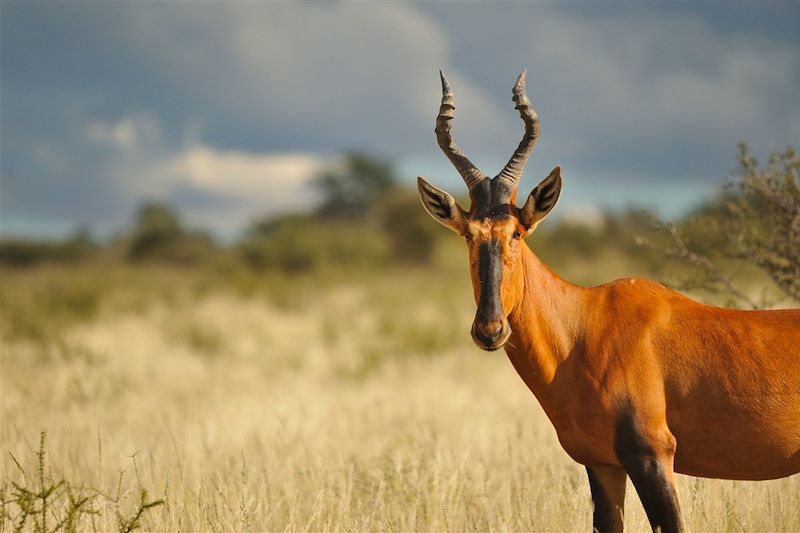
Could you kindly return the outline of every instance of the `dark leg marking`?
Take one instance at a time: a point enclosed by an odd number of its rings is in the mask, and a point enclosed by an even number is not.
[[[625,488],[627,477],[625,471],[618,467],[594,467],[586,466],[594,509],[593,514],[593,531],[600,533],[621,533],[623,529],[623,519]]]
[[[665,465],[669,464],[671,459],[668,452],[657,453],[646,439],[632,408],[628,406],[621,411],[621,417],[617,424],[615,438],[615,452],[620,462],[633,482],[647,515],[653,530],[665,533],[681,532],[683,529],[676,492],[665,469]]]

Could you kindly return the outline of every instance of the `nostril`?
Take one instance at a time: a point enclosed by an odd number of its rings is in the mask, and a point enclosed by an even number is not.
[[[485,322],[476,320],[472,326],[472,337],[479,346],[487,350],[494,350],[499,348],[506,340],[502,337],[507,337],[509,332],[506,322],[502,320]]]
[[[494,321],[496,322],[483,323],[479,324],[477,328],[482,337],[486,338],[491,340],[496,338],[502,333],[503,327],[502,322]]]

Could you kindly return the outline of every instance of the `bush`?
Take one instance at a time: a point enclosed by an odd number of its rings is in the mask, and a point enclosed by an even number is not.
[[[167,263],[177,265],[186,265],[209,261],[217,253],[217,248],[212,238],[204,233],[184,230],[174,209],[167,205],[156,203],[146,203],[139,209],[136,222],[129,243],[127,257],[131,262],[151,261]]]
[[[765,165],[760,166],[745,144],[740,144],[738,156],[738,179],[717,201],[706,205],[679,224],[656,223],[670,239],[669,245],[658,247],[667,255],[682,261],[691,267],[683,284],[683,288],[727,297],[729,305],[743,305],[756,309],[773,305],[764,294],[759,301],[746,292],[735,275],[742,269],[759,271],[774,283],[775,287],[785,296],[800,302],[800,158],[790,146],[782,151],[773,151]]]
[[[407,263],[426,264],[431,263],[439,236],[445,234],[442,228],[432,221],[423,208],[416,192],[398,187],[376,204],[374,210],[388,241],[392,255],[397,262]]]
[[[735,258],[749,262],[763,270],[788,297],[800,302],[800,158],[790,146],[781,152],[772,152],[766,165],[760,168],[756,159],[751,156],[746,145],[742,144],[739,148],[740,179],[737,192],[730,200],[726,201],[722,228],[727,234],[732,235],[737,246],[731,255]]]
[[[331,216],[340,216],[354,218],[360,218],[364,216],[375,202],[392,190],[397,180],[391,161],[358,152],[350,152],[345,158],[344,164],[338,168],[332,168],[325,171],[316,179],[316,184],[323,196],[323,201],[319,208],[319,214],[326,217]]]
[[[71,532],[87,529],[93,517],[102,514],[100,509],[112,504],[115,510],[118,532],[129,533],[143,527],[143,520],[148,511],[165,503],[162,499],[150,499],[147,490],[139,485],[138,500],[129,505],[133,509],[128,513],[124,513],[121,506],[126,503],[127,493],[122,493],[122,473],[120,473],[120,483],[114,496],[98,489],[76,486],[63,478],[55,479],[46,472],[46,454],[45,433],[41,433],[35,471],[29,476],[22,464],[9,452],[20,474],[21,482],[5,482],[0,488],[0,531],[6,531],[6,526],[15,531],[32,531],[47,533],[60,531]]]
[[[256,224],[247,234],[239,245],[242,255],[249,265],[256,268],[273,268],[292,273],[301,273],[332,267],[374,266],[386,263],[388,249],[384,238],[372,225],[355,223],[339,220],[329,220],[306,216],[293,215],[267,222]]]
[[[91,258],[97,252],[97,247],[86,232],[80,231],[73,237],[64,241],[52,242],[40,242],[18,239],[7,240],[0,242],[0,264],[16,267],[30,267],[42,263],[77,263]]]

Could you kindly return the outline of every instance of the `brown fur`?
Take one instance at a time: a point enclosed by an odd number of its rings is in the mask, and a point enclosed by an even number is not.
[[[479,302],[482,282],[478,273],[478,250],[487,240],[501,241],[503,269],[499,294],[507,336],[496,345],[483,349],[494,349],[502,345],[518,374],[537,398],[555,428],[562,447],[575,461],[588,466],[595,504],[595,527],[620,532],[626,472],[633,480],[655,530],[681,531],[673,472],[724,479],[755,480],[779,478],[800,472],[800,310],[745,311],[706,306],[649,280],[629,278],[590,288],[575,286],[559,278],[542,263],[519,236],[527,231],[516,216],[506,214],[475,220],[465,212],[452,227],[467,238],[475,300]],[[492,331],[497,320],[482,326],[477,316],[474,326]]]
[[[622,279],[590,289],[567,283],[548,269],[523,241],[510,237],[520,227],[514,217],[469,222],[471,271],[476,302],[480,293],[476,252],[479,243],[493,237],[505,242],[501,296],[512,333],[503,347],[522,379],[537,397],[555,427],[563,447],[574,459],[583,464],[619,464],[614,451],[614,430],[621,401],[629,401],[654,443],[668,451],[675,449],[675,471],[696,476],[732,479],[773,479],[800,472],[800,310],[746,311],[706,306],[647,279]]]
[[[619,464],[614,453],[614,430],[621,399],[629,400],[653,444],[675,454],[675,471],[696,476],[732,479],[773,479],[800,472],[800,310],[742,311],[705,306],[646,279],[623,279],[593,288],[576,287],[556,277],[525,244],[508,278],[509,317],[512,333],[504,349],[525,383],[538,398],[555,427],[564,448],[578,463]]]
[[[419,194],[426,209],[436,220],[464,237],[469,247],[472,284],[478,308],[472,330],[473,339],[482,349],[493,350],[504,347],[514,367],[541,404],[555,428],[562,447],[576,461],[586,465],[595,507],[593,526],[600,531],[621,531],[626,475],[631,478],[654,530],[669,532],[682,530],[673,472],[706,477],[749,480],[781,478],[800,472],[800,310],[742,311],[706,306],[646,279],[623,279],[592,288],[577,287],[559,278],[540,262],[521,237],[530,234],[555,206],[562,187],[560,166],[555,168],[530,194],[521,209],[515,206],[518,180],[539,133],[538,118],[526,96],[524,70],[513,89],[514,101],[526,126],[523,140],[502,172],[491,180],[473,165],[451,140],[450,125],[455,107],[452,91],[442,74],[443,100],[436,126],[439,144],[465,179],[473,203],[468,213],[447,193],[418,178]]]

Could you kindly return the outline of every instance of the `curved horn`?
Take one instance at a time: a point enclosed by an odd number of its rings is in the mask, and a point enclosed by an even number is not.
[[[437,117],[435,130],[439,146],[450,160],[464,180],[469,190],[477,184],[488,177],[474,165],[454,142],[451,133],[451,123],[454,117],[455,101],[452,90],[445,76],[440,69],[440,74],[443,94],[439,113]]]
[[[526,77],[526,69],[523,69],[518,78],[512,91],[515,106],[525,124],[525,131],[522,139],[516,150],[498,177],[509,184],[515,192],[523,169],[529,156],[533,150],[540,132],[540,126],[538,116],[527,96],[525,87]]]

